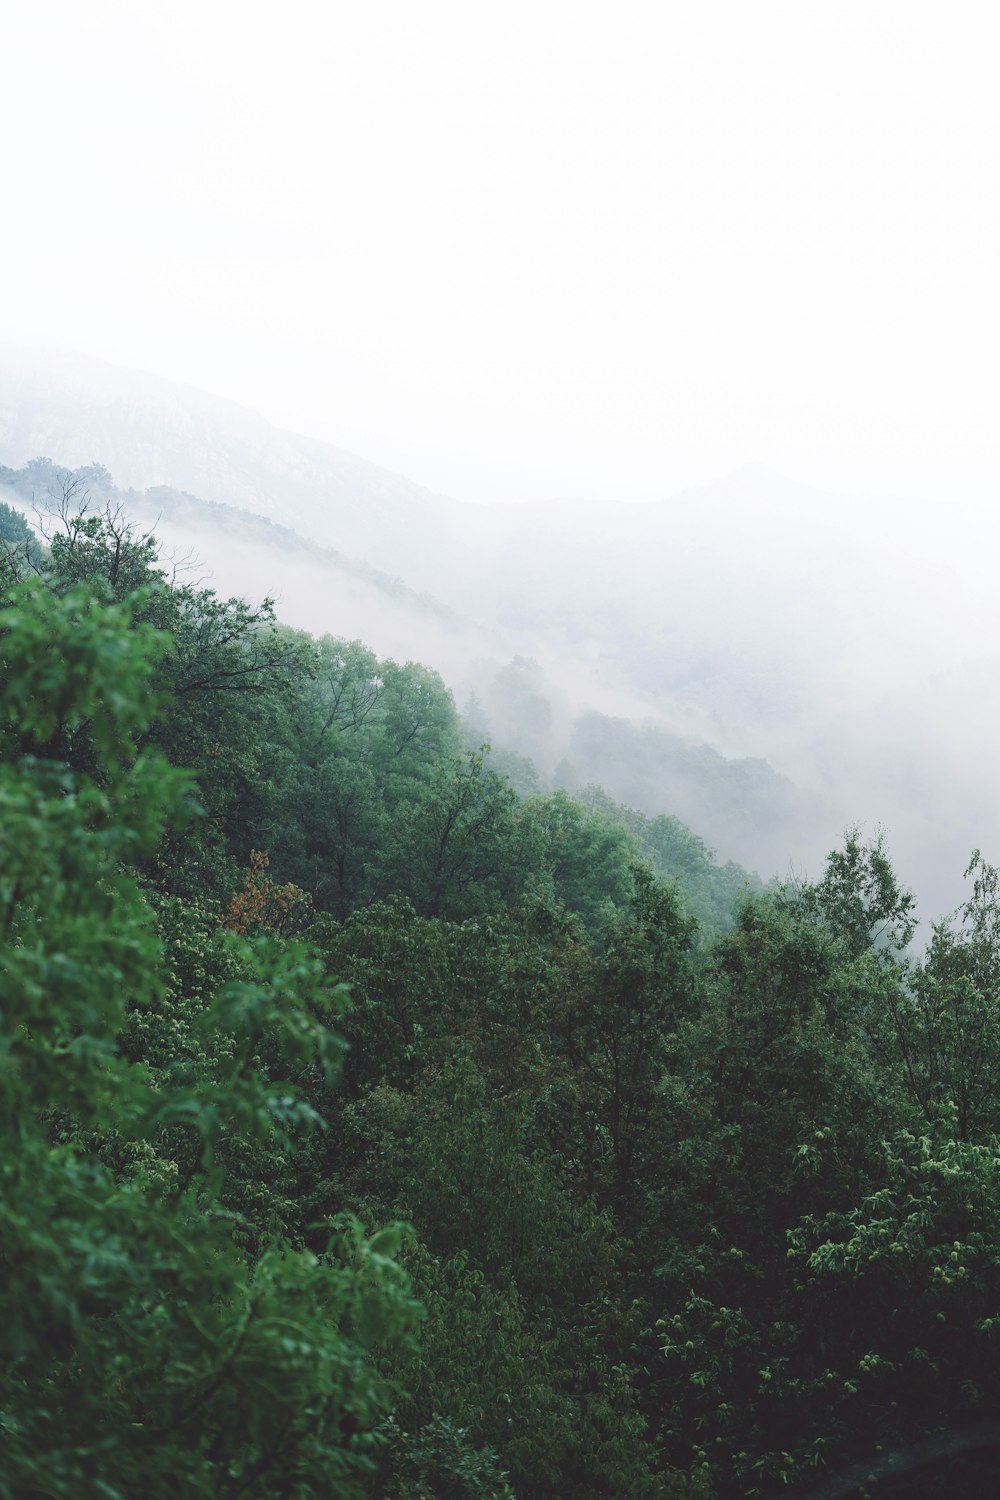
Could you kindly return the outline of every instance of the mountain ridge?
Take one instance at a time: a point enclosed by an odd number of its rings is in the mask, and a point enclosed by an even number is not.
[[[980,812],[991,801],[992,765],[982,747],[1000,738],[1000,702],[990,690],[989,658],[999,625],[987,518],[958,497],[951,507],[880,497],[850,497],[800,484],[757,464],[657,501],[616,505],[587,499],[477,506],[436,494],[322,442],[288,433],[235,403],[105,364],[96,392],[86,389],[92,363],[76,355],[50,390],[42,361],[12,360],[0,351],[0,463],[51,452],[62,462],[99,460],[138,489],[155,482],[293,527],[318,548],[307,589],[289,574],[285,592],[302,628],[356,635],[382,630],[381,654],[420,653],[459,684],[498,677],[510,701],[547,700],[554,725],[562,702],[658,729],[734,760],[762,759],[813,799],[810,824],[759,825],[759,859],[729,824],[736,804],[705,809],[713,826],[698,829],[729,857],[757,866],[817,865],[848,822],[887,823],[897,836],[901,871],[942,910],[955,904],[958,892],[939,883],[937,870],[964,868],[969,853],[958,830],[975,824],[985,845],[1000,834]],[[461,617],[469,627],[460,637],[444,630],[428,645],[407,608],[376,617],[374,602],[387,596],[358,579],[333,589],[317,555],[322,545],[363,563]],[[976,729],[963,736],[931,708],[943,673],[981,689],[952,704]],[[268,593],[277,552],[247,546],[239,556],[248,569],[230,587]],[[503,662],[537,662],[541,687],[506,679]],[[944,786],[954,789],[968,814],[935,812]],[[568,742],[549,746],[553,759],[567,752]],[[655,755],[643,786],[659,776]]]

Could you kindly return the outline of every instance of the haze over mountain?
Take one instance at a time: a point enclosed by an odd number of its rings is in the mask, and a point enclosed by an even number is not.
[[[280,616],[295,626],[364,638],[379,652],[422,659],[442,671],[461,705],[474,693],[485,730],[572,784],[600,781],[618,798],[685,817],[726,854],[769,873],[813,867],[847,821],[884,822],[903,873],[939,911],[955,903],[971,842],[1000,836],[992,804],[990,747],[1000,723],[994,659],[997,621],[988,549],[967,544],[986,530],[980,510],[826,494],[755,467],[655,503],[613,505],[569,499],[526,505],[472,506],[444,497],[317,440],[282,431],[234,402],[64,352],[20,345],[0,358],[0,462],[16,469],[41,453],[68,467],[99,461],[132,496],[136,516],[181,550],[193,545],[221,591],[278,595]],[[293,537],[237,513],[253,513],[298,533]]]
[[[142,489],[163,484],[256,512],[360,558],[379,552],[385,567],[395,571],[406,558],[405,543],[412,527],[431,527],[449,503],[406,480],[329,445],[279,429],[239,404],[142,372],[128,370],[66,350],[25,341],[6,342],[0,362],[0,442],[6,463],[15,467],[42,453],[72,468],[96,460],[106,465],[121,487]]]

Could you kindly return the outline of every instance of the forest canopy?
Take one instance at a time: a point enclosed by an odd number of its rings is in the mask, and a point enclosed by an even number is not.
[[[885,1495],[988,1493],[1000,1318],[1000,1011],[1000,874],[974,854],[968,901],[913,954],[914,898],[898,883],[883,841],[850,831],[816,883],[760,887],[670,814],[636,814],[599,790],[516,792],[489,747],[473,742],[439,676],[418,664],[380,660],[361,643],[285,630],[269,604],[223,599],[162,567],[156,543],[98,497],[96,510],[65,504],[44,538],[0,508],[0,1261],[0,1496],[441,1497],[765,1496],[805,1492],[841,1472]]]

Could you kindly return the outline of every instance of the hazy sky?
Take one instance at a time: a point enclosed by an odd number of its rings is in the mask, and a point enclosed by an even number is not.
[[[581,4],[416,0],[254,4],[248,0],[11,0],[2,20],[5,223],[0,251],[7,325],[232,396],[272,416],[465,498],[652,497],[754,460],[823,485],[947,496],[956,487],[999,497],[1000,133],[996,64],[1000,13],[993,4],[748,0]]]

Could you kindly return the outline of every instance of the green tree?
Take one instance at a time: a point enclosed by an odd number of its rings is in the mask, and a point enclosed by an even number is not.
[[[819,891],[773,891],[745,901],[735,928],[717,943],[704,982],[703,1007],[686,1029],[661,1085],[649,1139],[641,1245],[660,1228],[657,1278],[670,1310],[661,1318],[663,1442],[673,1461],[704,1475],[721,1495],[767,1494],[782,1485],[805,1485],[817,1472],[859,1453],[837,1422],[838,1391],[853,1373],[840,1333],[805,1287],[799,1266],[788,1255],[789,1239],[815,1216],[848,1215],[877,1188],[885,1167],[882,1145],[913,1118],[897,1069],[873,1042],[873,1031],[887,1011],[907,1001],[906,972],[882,925],[899,907],[892,871],[882,870],[872,899],[867,860],[852,848],[835,858]],[[655,1182],[652,1164],[673,1161],[674,1177]]]
[[[165,824],[182,811],[186,782],[152,750],[136,751],[152,712],[151,680],[168,641],[133,619],[133,607],[102,605],[77,587],[62,593],[20,585],[0,618],[3,754],[0,764],[0,1195],[0,1262],[0,1394],[3,1497],[230,1495],[359,1495],[373,1466],[374,1431],[391,1404],[374,1349],[407,1333],[416,1310],[394,1260],[398,1229],[367,1240],[354,1222],[332,1230],[319,1254],[276,1241],[264,1254],[248,1257],[224,1202],[223,1140],[229,1135],[293,1145],[312,1113],[287,1080],[270,1080],[260,1061],[265,1044],[289,1060],[333,1073],[341,1047],[325,1021],[339,1002],[309,950],[277,945],[240,949],[244,974],[207,999],[197,1023],[211,1067],[184,1071],[138,1064],[119,1045],[128,1009],[155,1011],[164,990],[161,953],[130,866],[149,853]],[[85,726],[101,775],[75,769],[60,754],[67,735]],[[178,1139],[194,1141],[195,1150],[175,1155]]]
[[[590,809],[561,790],[547,797],[531,799],[525,806],[525,815],[537,829],[542,839],[542,866],[550,893],[572,911],[578,913],[592,933],[598,933],[611,905],[626,906],[634,893],[633,866],[639,852],[638,844],[625,827]]]
[[[591,1139],[587,1147],[588,1181],[628,1216],[637,1154],[645,1135],[673,1036],[690,1015],[694,999],[691,953],[695,924],[685,913],[677,889],[659,882],[648,868],[638,863],[631,868],[635,892],[627,908],[611,911],[606,924],[601,952],[589,985],[582,991],[567,1034],[571,1059],[577,1071],[591,1122]]]
[[[925,1123],[934,1123],[947,1103],[954,1109],[954,1125],[960,1140],[986,1143],[1000,1132],[1000,873],[976,851],[965,874],[973,880],[972,893],[951,919],[935,924],[923,963],[911,966],[904,991],[891,996],[871,1030],[888,1064],[896,1065]]]
[[[880,834],[872,843],[864,844],[858,829],[849,829],[843,847],[829,853],[822,880],[802,892],[802,906],[822,918],[841,941],[852,959],[873,951],[892,959],[904,953],[915,931],[914,895],[900,885],[886,850],[884,836]]]
[[[22,514],[5,503],[0,502],[0,594],[14,582],[38,565],[41,553],[33,532]],[[4,472],[0,469],[0,484]]]
[[[465,756],[436,763],[425,787],[414,788],[413,800],[396,811],[394,845],[388,856],[388,885],[409,895],[417,909],[429,915],[458,918],[516,903],[523,896],[533,862],[532,829],[518,816],[516,796],[505,781],[487,767],[482,752],[470,752]]]

